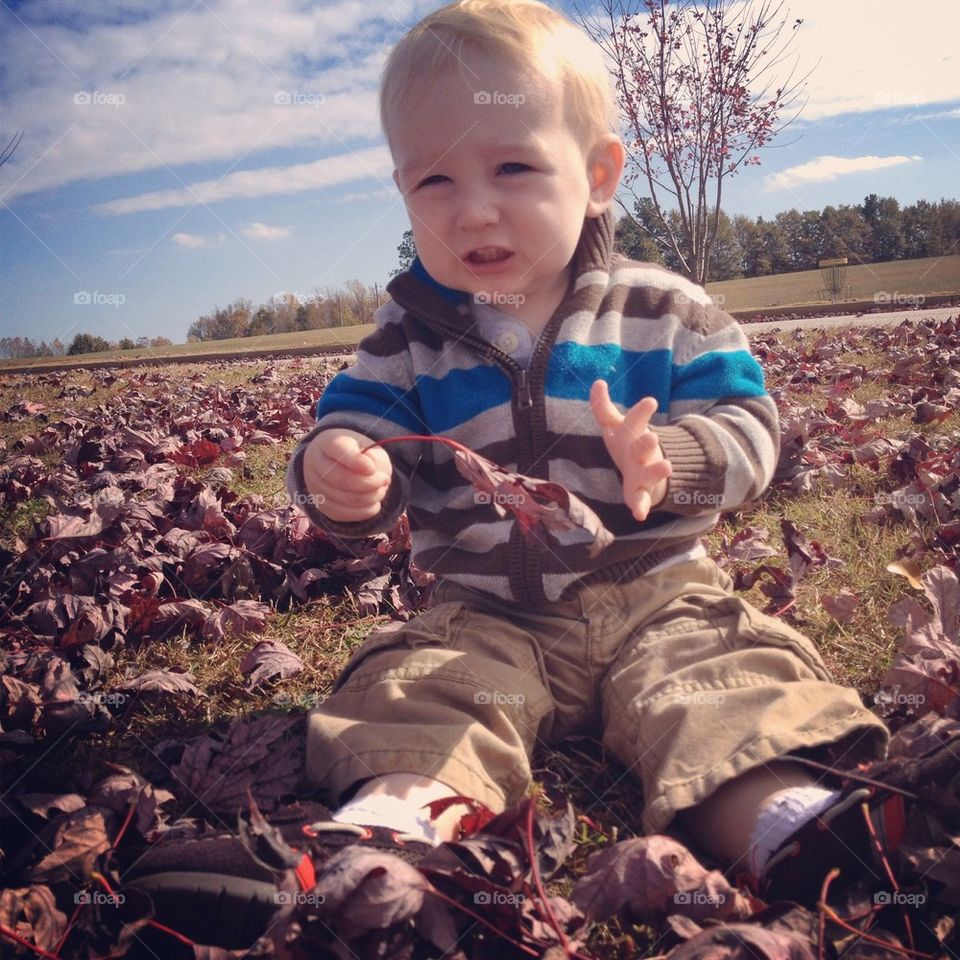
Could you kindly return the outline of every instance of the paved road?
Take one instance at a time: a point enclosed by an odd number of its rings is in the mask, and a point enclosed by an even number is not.
[[[788,330],[799,328],[809,329],[860,326],[870,327],[877,326],[895,325],[906,320],[915,322],[924,319],[945,319],[960,313],[960,307],[941,307],[921,310],[906,310],[887,313],[873,313],[861,315],[828,316],[777,321],[745,322],[741,324],[746,333],[765,332],[775,330]]]

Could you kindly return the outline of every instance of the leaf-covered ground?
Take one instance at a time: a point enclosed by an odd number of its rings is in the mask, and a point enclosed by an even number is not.
[[[136,955],[149,940],[156,955],[216,956],[152,925],[148,902],[118,888],[115,848],[237,823],[238,809],[269,812],[303,791],[303,719],[372,625],[413,615],[429,595],[429,578],[410,566],[406,527],[357,543],[349,554],[325,539],[286,501],[282,480],[290,450],[312,422],[315,401],[339,364],[328,357],[0,377],[0,640],[0,869],[0,941],[4,955],[79,957]],[[814,639],[839,681],[855,686],[896,732],[907,755],[922,737],[960,718],[960,592],[957,587],[960,526],[960,322],[953,320],[896,327],[752,337],[782,415],[783,449],[775,483],[757,504],[724,517],[709,546],[752,602],[796,624]],[[849,902],[843,916],[768,909],[667,838],[639,838],[637,787],[589,741],[575,740],[538,759],[539,782],[550,789],[487,827],[472,849],[412,872],[347,859],[319,890],[295,903],[256,955],[277,957],[451,955],[627,957],[636,954],[784,956],[907,956],[898,943],[928,955],[958,951],[952,923],[960,903],[956,841],[936,835],[911,930],[903,929],[903,905]]]

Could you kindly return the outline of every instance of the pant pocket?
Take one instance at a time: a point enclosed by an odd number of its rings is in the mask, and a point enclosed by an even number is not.
[[[445,602],[432,607],[405,623],[394,623],[372,632],[350,658],[331,688],[335,693],[344,686],[360,665],[368,662],[376,655],[384,652],[410,650],[425,647],[439,647],[450,646],[451,622],[463,605],[457,602]]]
[[[763,613],[739,597],[729,597],[716,604],[715,611],[722,641],[728,649],[736,651],[748,650],[754,647],[769,647],[790,650],[816,678],[832,682],[832,677],[815,646],[811,640],[780,619]]]

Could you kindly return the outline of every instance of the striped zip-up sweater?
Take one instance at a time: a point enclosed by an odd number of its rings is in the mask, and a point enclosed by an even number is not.
[[[387,285],[393,299],[376,312],[376,331],[361,342],[355,364],[332,379],[318,404],[316,424],[295,449],[287,473],[287,490],[313,522],[332,535],[354,538],[388,530],[407,508],[414,562],[437,575],[518,603],[538,605],[569,595],[579,582],[602,582],[636,575],[689,549],[714,527],[721,509],[730,510],[762,493],[772,474],[778,454],[778,416],[741,328],[696,285],[656,265],[631,261],[613,252],[613,217],[609,211],[600,218],[587,219],[574,257],[567,294],[539,337],[527,370],[474,331],[470,295],[436,284],[419,263]],[[351,428],[376,440],[410,433],[449,436],[507,469],[558,482],[590,504],[616,539],[593,558],[580,531],[535,537],[525,536],[509,514],[503,519],[458,473],[449,447],[413,441],[388,445],[395,477],[378,518],[357,523],[334,523],[312,506],[303,479],[303,450],[315,434],[331,427]],[[598,377],[607,380],[613,401],[623,412],[648,394],[658,400],[658,411],[650,422],[673,469],[664,501],[640,524],[623,503],[621,475],[611,460],[589,406],[589,388]]]

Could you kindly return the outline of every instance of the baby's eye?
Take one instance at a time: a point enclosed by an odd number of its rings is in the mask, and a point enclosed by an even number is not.
[[[518,162],[509,162],[501,165],[500,170],[505,173],[515,173],[524,172],[532,169],[526,164]]]
[[[442,175],[433,175],[426,178],[416,185],[418,188],[446,181],[448,178]]]

